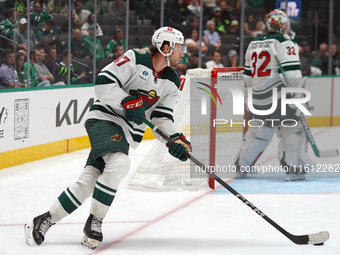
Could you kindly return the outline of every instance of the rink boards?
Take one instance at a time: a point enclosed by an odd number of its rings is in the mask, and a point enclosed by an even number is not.
[[[4,89],[0,90],[0,169],[30,161],[89,147],[89,142],[84,128],[84,124],[89,107],[93,104],[95,97],[93,89],[93,85],[83,85],[81,86],[67,86],[40,88],[20,89]],[[340,125],[340,101],[336,99],[340,92],[340,77],[314,77],[307,80],[306,88],[311,92],[312,96],[307,107],[313,116],[308,117],[308,122],[311,127]],[[150,138],[153,135],[149,129],[145,135]]]

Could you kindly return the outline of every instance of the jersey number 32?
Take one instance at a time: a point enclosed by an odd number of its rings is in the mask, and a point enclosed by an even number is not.
[[[263,51],[258,54],[257,52],[253,52],[253,53],[251,57],[252,64],[251,75],[252,79],[256,74],[257,72],[257,77],[259,77],[270,76],[271,72],[270,68],[266,70],[266,68],[271,59],[271,55],[266,51]],[[264,59],[264,60],[258,69],[257,66],[258,59]]]

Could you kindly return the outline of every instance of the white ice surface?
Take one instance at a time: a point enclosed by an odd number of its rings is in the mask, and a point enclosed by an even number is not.
[[[126,180],[123,181],[112,206],[103,224],[104,240],[96,250],[92,251],[80,245],[80,241],[83,235],[82,230],[88,215],[90,204],[88,200],[77,210],[48,231],[45,242],[40,247],[30,247],[26,245],[24,237],[24,223],[30,221],[36,216],[47,211],[52,203],[66,187],[74,183],[85,163],[89,150],[78,151],[0,170],[0,254],[46,255],[111,254],[224,254],[241,255],[245,254],[260,255],[299,255],[303,254],[316,255],[340,254],[340,194],[331,190],[326,193],[312,192],[308,193],[278,194],[274,191],[263,194],[253,193],[243,195],[250,201],[289,232],[296,235],[309,234],[326,230],[330,232],[330,240],[323,246],[313,246],[309,245],[299,246],[294,244],[231,194],[212,192],[207,189],[196,191],[145,192],[128,189]],[[312,130],[320,150],[340,148],[339,128],[316,128]],[[152,141],[144,141],[136,151],[131,150],[132,172],[152,145]],[[278,165],[276,158],[277,143],[276,137],[259,161]],[[311,155],[318,162],[332,164],[339,163],[339,158],[318,159]],[[291,185],[283,181],[277,183],[278,186]],[[307,181],[305,185],[311,185]]]

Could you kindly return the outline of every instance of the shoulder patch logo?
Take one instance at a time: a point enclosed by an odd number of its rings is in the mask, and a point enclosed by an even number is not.
[[[145,70],[144,71],[143,70],[141,74],[138,74],[138,77],[144,81],[148,80],[146,78],[149,74],[149,72]]]
[[[133,50],[140,54],[146,54],[147,52],[146,51],[142,49],[134,48]]]
[[[112,141],[119,142],[121,140],[122,136],[118,134],[116,134],[110,138]]]

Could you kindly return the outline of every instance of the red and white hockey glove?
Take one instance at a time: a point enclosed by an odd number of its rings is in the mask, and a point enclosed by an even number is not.
[[[169,148],[169,153],[173,156],[181,160],[182,161],[186,161],[188,158],[184,156],[185,151],[191,152],[192,150],[191,145],[190,143],[182,133],[176,133],[170,136],[170,137],[174,142],[175,143],[171,144],[169,142],[165,145]]]
[[[145,110],[143,106],[143,103],[142,96],[138,94],[134,94],[136,95],[129,96],[122,100],[121,104],[126,110],[126,119],[127,119],[136,123],[139,125],[143,123],[145,114]]]

